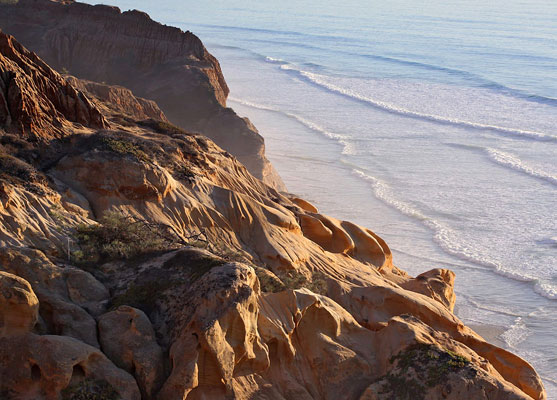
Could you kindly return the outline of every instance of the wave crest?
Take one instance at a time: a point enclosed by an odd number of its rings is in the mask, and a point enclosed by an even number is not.
[[[511,128],[496,125],[470,121],[436,115],[409,110],[371,97],[362,95],[351,90],[334,84],[327,81],[326,77],[321,75],[299,69],[289,64],[280,65],[281,69],[296,74],[310,82],[324,89],[343,96],[362,102],[367,105],[389,112],[407,117],[420,119],[432,122],[482,130],[488,130],[516,137],[522,137],[535,140],[557,142],[557,136],[536,131]]]

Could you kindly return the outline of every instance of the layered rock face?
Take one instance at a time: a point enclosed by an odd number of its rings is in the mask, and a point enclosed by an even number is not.
[[[114,89],[98,91],[83,85],[95,97],[87,101],[102,113],[107,125],[101,129],[92,122],[63,132],[62,140],[45,135],[42,146],[33,146],[21,132],[0,133],[0,160],[10,159],[0,173],[0,397],[46,399],[116,398],[129,399],[331,399],[546,399],[540,378],[526,361],[487,342],[454,316],[453,272],[437,268],[414,278],[395,267],[389,246],[372,230],[322,214],[309,202],[280,192],[254,177],[238,160],[204,136],[189,133],[157,119],[142,119],[152,109],[129,106],[143,103],[132,94]],[[142,231],[142,242],[132,241]],[[97,250],[98,257],[84,257]],[[44,76],[55,73],[45,68]]]
[[[16,132],[35,142],[64,136],[66,130],[70,129],[69,124],[63,125],[69,121],[98,128],[106,127],[107,123],[102,115],[82,93],[69,84],[57,73],[49,67],[38,57],[24,48],[11,37],[7,35],[0,35],[0,51],[2,55],[0,62],[0,122],[7,130]]]
[[[138,95],[156,102],[172,122],[188,130],[203,133],[239,159],[253,175],[278,189],[285,189],[282,181],[264,155],[264,141],[255,128],[247,119],[241,118],[231,109],[226,107],[226,99],[229,91],[217,60],[207,51],[200,40],[190,32],[184,32],[177,28],[162,25],[150,19],[147,14],[135,10],[122,13],[118,8],[100,5],[94,6],[70,1],[22,0],[14,4],[0,4],[0,28],[12,35],[59,71],[66,70],[80,78],[126,87]]]

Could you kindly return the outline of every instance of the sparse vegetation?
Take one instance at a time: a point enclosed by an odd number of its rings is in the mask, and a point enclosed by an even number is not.
[[[191,280],[193,283],[199,279],[213,268],[219,266],[224,265],[227,261],[196,250],[184,250],[179,252],[173,257],[166,261],[163,265],[163,269],[181,269],[188,273]]]
[[[74,385],[72,385],[62,390],[62,400],[119,400],[121,398],[114,388],[110,384],[105,381],[85,379]]]
[[[123,214],[117,211],[106,212],[98,224],[88,225],[79,225],[76,230],[76,236],[79,249],[73,252],[74,262],[83,263],[121,259],[129,259],[141,254],[168,250],[176,248],[177,240],[166,227],[159,224],[149,223],[143,220]]]
[[[174,169],[173,174],[174,177],[179,180],[185,180],[183,181],[193,182],[195,179],[196,175],[191,168],[186,165],[180,165],[179,167]]]
[[[210,257],[205,257],[196,260],[190,265],[190,269],[191,273],[190,276],[193,283],[203,276],[213,268],[219,266],[226,264],[221,260]]]
[[[155,307],[156,299],[161,297],[159,295],[174,284],[170,281],[153,280],[140,284],[133,284],[122,294],[113,298],[111,301],[111,309],[116,309],[122,305],[126,305],[140,309],[149,314]]]
[[[264,292],[269,292],[274,293],[289,289],[297,290],[296,289],[306,288],[317,294],[326,295],[328,290],[326,279],[324,274],[320,272],[313,272],[311,279],[309,279],[298,271],[293,271],[276,276],[259,267],[256,267],[256,273],[260,281],[261,289]]]
[[[122,114],[115,114],[111,119],[111,121],[126,127],[131,127],[136,125],[135,121],[133,119]]]
[[[149,119],[138,122],[139,125],[153,129],[155,132],[163,134],[172,135],[178,134],[191,135],[188,132],[170,123],[158,120],[152,119]]]
[[[27,183],[32,182],[37,182],[45,180],[34,167],[18,158],[2,152],[0,152],[0,174],[5,174],[19,179]]]
[[[14,185],[23,186],[25,189],[38,195],[45,195],[47,192],[47,180],[43,174],[30,164],[21,159],[10,154],[11,146],[5,146],[0,143],[0,179],[8,182]],[[17,154],[17,150],[13,150],[13,154]],[[0,140],[5,138],[1,137]]]
[[[472,377],[477,373],[468,359],[453,352],[442,349],[430,344],[418,343],[411,346],[390,358],[390,362],[393,366],[393,371],[378,380],[382,385],[380,393],[390,395],[389,399],[398,400],[424,400],[427,389],[444,383],[450,373],[458,373],[464,370]]]
[[[146,162],[150,162],[150,159],[144,151],[136,144],[131,141],[126,140],[122,139],[118,139],[103,137],[102,142],[105,149],[119,154],[132,156],[138,160]]]
[[[286,288],[283,282],[273,274],[269,271],[265,269],[260,267],[256,267],[255,271],[260,283],[260,287],[262,292],[272,293],[276,293],[285,290]]]

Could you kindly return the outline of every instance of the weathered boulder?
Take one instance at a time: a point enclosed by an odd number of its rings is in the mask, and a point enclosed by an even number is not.
[[[30,333],[1,339],[0,344],[0,393],[8,398],[27,398],[41,400],[50,400],[59,399],[62,392],[69,398],[121,398],[125,400],[140,400],[141,396],[136,383],[132,376],[117,367],[97,349],[72,338],[63,336],[40,336]]]
[[[94,310],[102,312],[106,298],[108,294],[105,288],[89,274],[83,271],[77,272],[73,269],[67,269],[56,266],[40,251],[23,248],[6,248],[0,248],[0,271],[5,271],[23,278],[29,282],[40,303],[39,312],[48,333],[73,337],[93,346],[98,347],[96,322],[90,314],[77,304],[72,301],[70,293],[73,293],[74,298]],[[91,286],[86,288],[78,294],[75,290],[78,284],[82,284],[87,281]],[[67,280],[69,276],[69,284]]]
[[[401,284],[401,287],[419,293],[423,294],[436,300],[447,307],[451,311],[453,311],[456,300],[456,296],[454,292],[454,285],[455,275],[452,271],[445,269],[435,269],[422,273],[415,278]]]
[[[4,272],[0,271],[0,337],[4,337],[16,334],[19,334],[30,331],[38,320],[38,314],[39,302],[32,289],[30,284],[25,280],[17,276]]]
[[[100,316],[98,321],[99,337],[103,353],[119,367],[134,375],[144,399],[152,399],[164,381],[164,364],[163,351],[157,343],[154,330],[147,316],[140,310],[127,306],[120,306],[117,310],[109,312]]]

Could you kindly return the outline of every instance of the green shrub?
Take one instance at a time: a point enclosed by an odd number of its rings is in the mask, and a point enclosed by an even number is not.
[[[129,259],[141,254],[169,250],[177,246],[173,236],[162,226],[158,224],[153,224],[121,213],[117,211],[112,211],[106,213],[101,219],[99,224],[87,225],[79,225],[76,230],[76,237],[79,248],[73,253],[75,262],[96,262],[100,260],[105,261],[119,259]]]
[[[152,119],[149,119],[138,122],[139,125],[153,129],[154,131],[158,133],[170,135],[178,134],[191,135],[188,132],[170,123],[158,120]]]
[[[105,149],[119,154],[132,156],[138,160],[146,162],[150,162],[150,159],[144,151],[135,143],[131,141],[122,139],[118,139],[103,137],[102,142]]]
[[[440,348],[431,344],[417,343],[412,345],[391,357],[389,361],[394,367],[388,374],[380,378],[377,382],[382,382],[380,394],[389,395],[391,399],[410,400],[425,400],[428,388],[434,387],[447,381],[448,375],[452,373],[465,373],[468,378],[473,378],[477,372],[468,359],[451,351]]]
[[[36,169],[32,166],[21,160],[8,154],[0,152],[0,173],[12,176],[20,179],[26,182],[35,182],[43,180]]]
[[[190,275],[191,282],[195,282],[208,272],[215,267],[224,265],[227,261],[217,257],[194,250],[185,249],[176,253],[173,257],[169,259],[163,264],[163,268],[167,270],[180,270],[181,273]]]
[[[277,277],[267,272],[261,268],[257,267],[256,270],[256,274],[260,281],[261,290],[264,292],[271,292],[273,293],[288,289],[296,290],[297,289],[306,288],[317,294],[326,295],[328,291],[328,287],[325,275],[320,272],[313,272],[311,279],[309,279],[298,271],[291,271],[287,273],[281,274]]]
[[[119,400],[121,398],[114,388],[110,384],[105,381],[85,379],[74,385],[69,386],[62,390],[62,400]]]
[[[265,269],[260,267],[256,267],[255,271],[260,283],[260,288],[262,292],[272,293],[276,293],[282,291],[286,289],[286,287],[282,281],[269,271]]]

